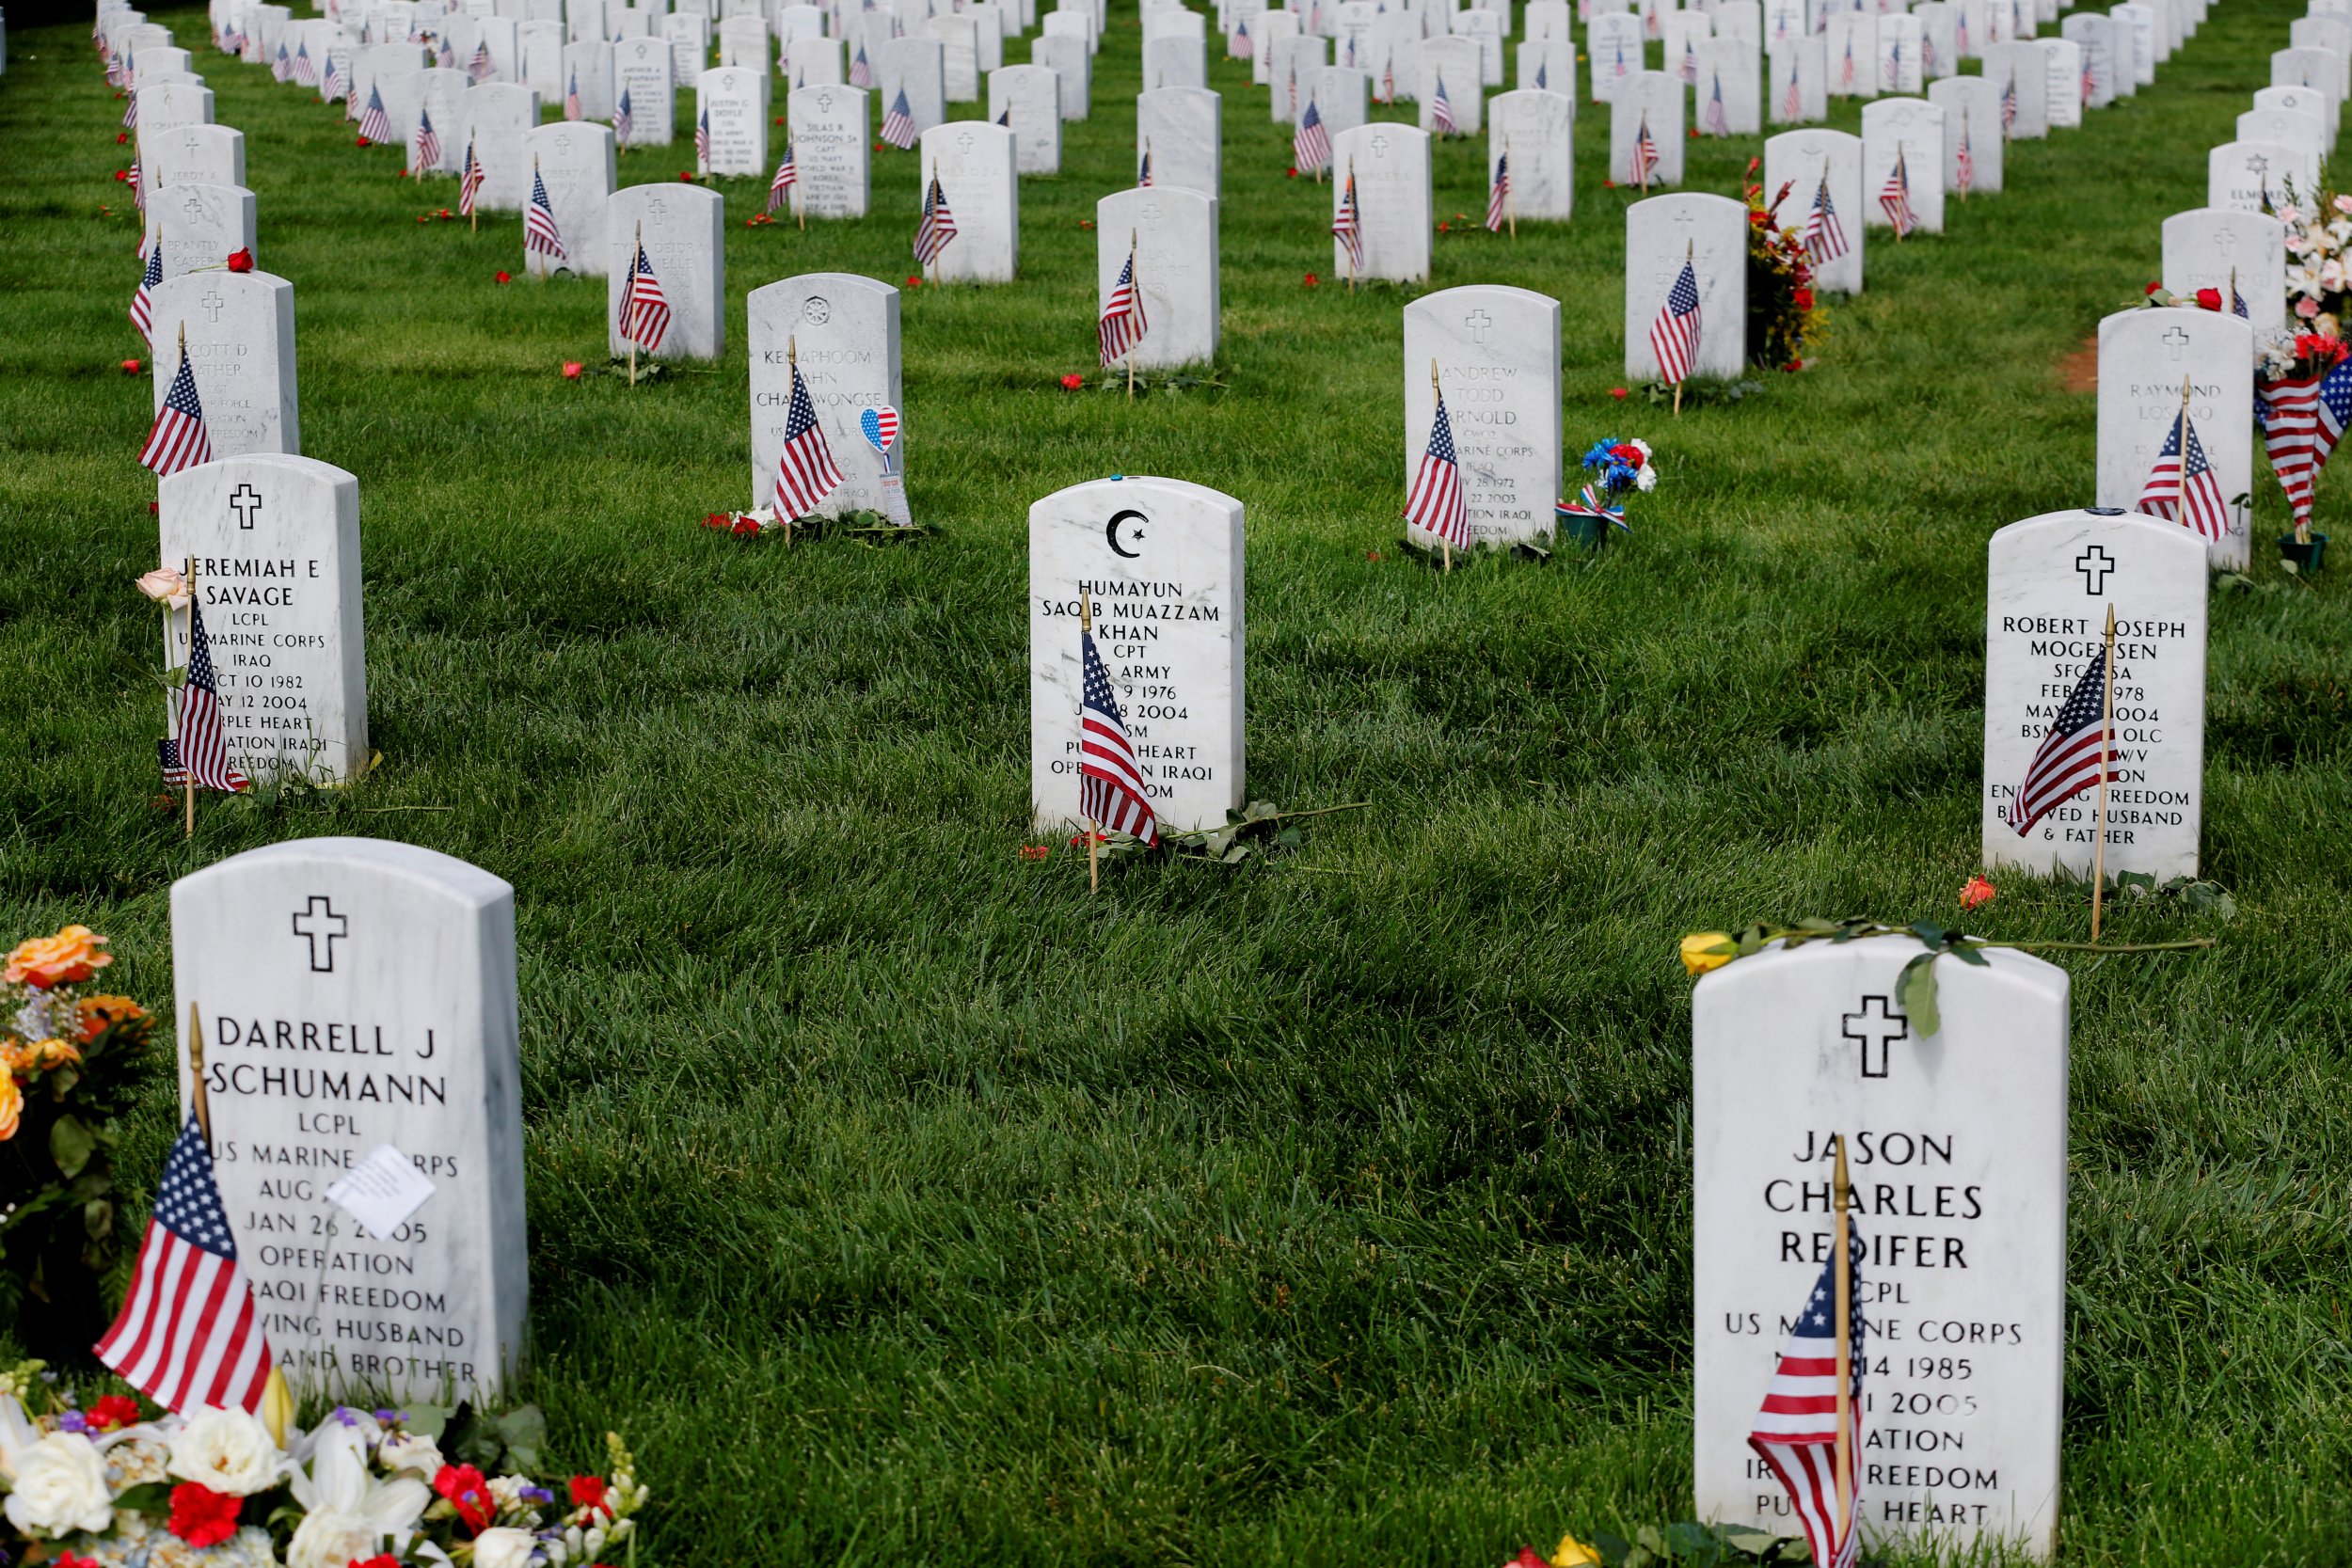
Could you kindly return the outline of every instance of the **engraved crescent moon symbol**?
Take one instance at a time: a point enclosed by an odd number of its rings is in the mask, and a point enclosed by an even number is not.
[[[1134,559],[1139,556],[1138,551],[1122,547],[1120,535],[1120,525],[1131,519],[1138,523],[1149,521],[1143,513],[1133,510],[1123,510],[1113,515],[1106,525],[1106,542],[1113,552],[1124,558]],[[1142,537],[1139,531],[1136,537]]]

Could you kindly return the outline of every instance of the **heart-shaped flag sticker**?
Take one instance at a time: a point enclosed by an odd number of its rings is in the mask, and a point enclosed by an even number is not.
[[[898,437],[900,420],[896,409],[887,405],[862,409],[860,417],[861,428],[866,439],[878,451],[886,455]]]

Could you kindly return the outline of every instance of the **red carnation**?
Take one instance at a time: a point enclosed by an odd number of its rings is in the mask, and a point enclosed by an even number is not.
[[[1614,399],[1621,401],[1629,397],[1629,389],[1624,387],[1612,388],[1610,395]]]
[[[1085,377],[1077,372],[1071,372],[1063,375],[1060,380],[1061,386],[1068,390],[1079,390],[1085,386]]]
[[[1815,295],[1811,289],[1800,288],[1793,293],[1793,299],[1799,310],[1811,310],[1815,304]]]
[[[729,515],[722,513],[712,513],[706,515],[704,527],[714,530],[726,530],[730,525]],[[575,1492],[577,1492],[577,1482],[575,1482]]]
[[[1319,286],[1320,279],[1316,274],[1311,271],[1304,275],[1303,287],[1313,288]]]
[[[128,142],[129,135],[127,132],[119,132],[118,135],[118,145],[121,145]]]
[[[136,358],[127,358],[121,361],[120,368],[125,374],[138,374],[141,369],[141,361]]]
[[[695,178],[693,171],[688,170],[680,170],[678,176],[679,181],[685,182],[692,182]]]
[[[1286,178],[1296,179],[1298,171],[1295,165],[1287,168],[1286,173]]]
[[[1603,185],[1605,189],[1613,189],[1616,187],[1613,179],[1605,178],[1603,182]]]
[[[1645,459],[1641,449],[1628,444],[1620,443],[1610,448],[1610,455],[1624,464],[1638,468],[1643,465]]]
[[[67,1549],[56,1560],[56,1568],[102,1568],[97,1560],[80,1557]]]
[[[135,1425],[140,1418],[140,1410],[136,1399],[127,1395],[110,1394],[99,1399],[88,1413],[88,1423],[92,1428],[103,1432]],[[136,361],[129,361],[129,365],[135,366]]]
[[[1437,226],[1438,232],[1443,233],[1451,231],[1451,227],[1449,223],[1441,221]]]
[[[601,1510],[609,1515],[612,1512],[606,1501],[608,1486],[604,1479],[592,1475],[576,1475],[569,1481],[569,1497],[576,1508],[592,1508]]]
[[[467,1528],[469,1535],[477,1534],[491,1524],[496,1515],[497,1506],[481,1471],[473,1465],[454,1466],[444,1465],[435,1476],[433,1484],[436,1492],[450,1504]]]
[[[503,285],[511,282],[512,278],[511,274],[504,270],[496,271],[495,277],[496,283]]]
[[[731,531],[738,536],[755,536],[760,531],[760,526],[755,519],[748,515],[736,518]]]
[[[2218,312],[2223,309],[2221,296],[2219,291],[2214,288],[2201,288],[2196,293],[2196,302],[2200,308],[2212,311]]]
[[[2162,285],[2159,280],[2152,280],[2144,285],[2144,295],[2151,296],[2161,289]]]
[[[907,277],[905,285],[908,289],[916,289],[922,286],[923,278],[918,275],[914,275]]]
[[[389,1554],[380,1554],[365,1560],[352,1560],[348,1568],[400,1568],[399,1560]]]
[[[235,1534],[242,1497],[215,1492],[197,1482],[183,1482],[174,1487],[170,1495],[168,1529],[193,1548],[200,1550],[221,1543]]]
[[[357,148],[365,149],[371,145],[369,138],[362,136],[358,136],[355,143]]]
[[[230,272],[237,274],[250,274],[254,269],[254,260],[252,252],[248,249],[241,248],[228,255],[226,265]]]
[[[118,169],[113,176],[118,182],[127,182],[128,169]]]

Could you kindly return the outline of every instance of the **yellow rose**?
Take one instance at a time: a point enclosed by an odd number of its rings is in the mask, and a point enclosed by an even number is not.
[[[147,1018],[146,1010],[129,997],[110,994],[99,994],[81,998],[75,1004],[83,1042],[92,1041],[113,1023]]]
[[[52,938],[28,939],[8,954],[0,981],[45,990],[61,983],[75,983],[90,979],[97,970],[112,963],[112,958],[103,951],[108,940],[82,926],[70,924]]]
[[[1564,1536],[1550,1560],[1551,1568],[1598,1568],[1601,1560],[1594,1549],[1579,1541],[1571,1533]]]
[[[24,1101],[23,1093],[12,1075],[0,1072],[0,1141],[11,1140],[17,1132]]]
[[[1729,963],[1736,955],[1734,940],[1729,934],[1721,932],[1703,932],[1687,935],[1680,942],[1679,954],[1687,972],[1694,976]]]
[[[27,1067],[32,1070],[44,1070],[57,1066],[79,1064],[83,1057],[78,1048],[59,1038],[51,1038],[30,1044],[23,1053]]]

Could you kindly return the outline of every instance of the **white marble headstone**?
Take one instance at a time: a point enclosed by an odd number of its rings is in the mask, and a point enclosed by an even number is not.
[[[1434,230],[1430,136],[1416,128],[1385,122],[1356,127],[1334,135],[1331,189],[1332,213],[1335,218],[1351,173],[1355,181],[1363,253],[1356,277],[1418,283],[1428,278]],[[1345,245],[1333,238],[1332,277],[1344,279],[1350,273],[1350,259]]]
[[[1498,164],[1508,152],[1510,181],[1506,213],[1515,221],[1568,221],[1573,213],[1575,101],[1570,93],[1524,88],[1496,95],[1488,103],[1486,181],[1490,191]]]
[[[1984,52],[1982,74],[1997,94],[2005,93],[2014,82],[2013,117],[2006,131],[2010,140],[2044,139],[2049,130],[2047,68],[2040,42],[2020,40],[1996,45]]]
[[[1862,117],[1866,227],[1889,227],[1892,222],[1877,197],[1900,164],[1908,189],[1908,202],[1916,232],[1940,233],[1944,228],[1946,141],[1945,111],[1926,101],[1915,98],[1890,98],[1865,104]]]
[[[2200,207],[2167,217],[2162,228],[2162,280],[2167,290],[2185,297],[2208,287],[2219,292],[2224,310],[2234,312],[2233,293],[2247,306],[2249,323],[2259,333],[2286,325],[2284,225],[2273,215],[2241,209]]]
[[[2273,142],[2288,145],[2314,158],[2324,159],[2330,148],[2324,119],[2318,114],[2288,109],[2257,107],[2238,115],[2234,132],[2238,141]]]
[[[1451,36],[1427,40],[1421,48],[1421,78],[1418,90],[1420,129],[1436,134],[1435,110],[1441,86],[1457,135],[1472,136],[1483,132],[1483,95],[1478,40],[1468,37]]]
[[[945,69],[945,45],[937,37],[904,37],[883,41],[874,50],[874,63],[877,116],[885,116],[900,92],[906,96],[911,120],[919,135],[946,122],[947,101]]]
[[[527,149],[545,185],[566,258],[562,266],[580,277],[603,277],[611,263],[611,241],[606,230],[610,198],[616,187],[616,145],[610,126],[582,121],[551,123],[527,133]]]
[[[920,163],[914,208],[918,214],[925,193],[936,178],[956,219],[957,232],[932,265],[940,282],[1012,282],[1019,265],[1019,193],[1013,132],[989,122],[955,121],[924,131],[918,145]]]
[[[1920,59],[1925,75],[1931,80],[1949,78],[1958,72],[1960,61],[1958,43],[1958,8],[1947,0],[1921,0],[1910,13],[1920,23]]]
[[[2003,189],[2005,140],[2001,133],[2000,88],[1981,75],[1955,75],[1935,80],[1929,87],[1930,101],[1945,112],[1944,185],[1947,191],[1960,191],[1960,155],[1964,144],[1969,155],[1971,195],[1997,194]]]
[[[1158,185],[1118,191],[1097,202],[1098,308],[1109,300],[1134,244],[1136,262],[1135,282],[1145,305],[1146,333],[1131,353],[1135,366],[1144,371],[1214,362],[1220,339],[1219,204],[1215,198],[1189,187]]]
[[[1301,114],[1311,98],[1335,147],[1339,133],[1369,123],[1369,74],[1354,68],[1332,66],[1311,71],[1301,84]]]
[[[675,81],[696,81],[709,65],[711,50],[710,24],[707,18],[691,13],[674,13],[663,18],[660,36],[670,42],[673,55],[673,75]]]
[[[2083,101],[2086,108],[2104,108],[2114,102],[2119,85],[2113,20],[2105,14],[2078,12],[2066,17],[2061,24],[2061,36],[2081,47],[2088,74],[2088,91]]]
[[[1200,38],[1173,35],[1151,39],[1145,45],[1142,81],[1145,91],[1169,87],[1207,87],[1206,43]]]
[[[723,198],[717,191],[679,182],[621,187],[608,199],[606,224],[608,297],[605,315],[611,355],[625,356],[631,346],[622,330],[619,308],[641,230],[646,254],[672,314],[660,350],[640,349],[640,357],[716,359],[723,351],[725,320]]]
[[[300,451],[294,296],[292,283],[268,274],[204,270],[170,276],[154,291],[151,306],[152,353],[152,410],[159,410],[178,370],[180,336],[183,330],[215,458]]]
[[[2022,837],[2008,825],[2005,814],[2050,722],[2093,662],[2103,658],[2106,614],[2111,606],[2117,617],[2115,706],[2119,780],[2108,787],[2106,874],[2147,872],[2161,880],[2198,873],[2201,796],[2208,580],[2207,547],[2179,525],[2132,514],[2075,510],[2045,515],[2003,527],[1989,542],[1982,853],[1984,865],[2088,879],[2094,860],[2095,787],[2053,809]]]
[[[1515,83],[1518,89],[1553,91],[1569,98],[1573,104],[1580,89],[1577,48],[1572,40],[1554,39],[1534,39],[1520,41],[1516,47]]]
[[[1630,381],[1646,382],[1661,378],[1650,331],[1687,260],[1692,267],[1701,303],[1701,336],[1692,372],[1695,376],[1737,377],[1746,365],[1746,296],[1747,216],[1744,202],[1723,197],[1689,192],[1637,200],[1627,209],[1626,373]]]
[[[1893,94],[1918,94],[1926,81],[1921,30],[1918,19],[1906,14],[1891,14],[1878,18],[1876,71],[1879,91]]]
[[[1829,97],[1871,99],[1877,95],[1878,17],[1875,13],[1838,12],[1829,15],[1824,32]]]
[[[158,135],[179,126],[214,123],[214,95],[211,89],[199,84],[167,82],[143,86],[135,89],[138,107],[138,132],[141,139]]]
[[[1327,40],[1311,34],[1279,39],[1275,44],[1269,80],[1271,119],[1276,124],[1293,125],[1310,99],[1315,74],[1327,66]]]
[[[788,192],[793,210],[819,219],[863,217],[869,208],[870,131],[870,93],[859,88],[823,85],[794,91],[787,100],[787,116],[795,154],[798,183]]]
[[[138,153],[140,181],[146,191],[146,232],[151,236],[159,227],[159,194],[168,187],[197,183],[243,186],[246,167],[244,134],[239,129],[209,122],[184,124],[162,131],[140,130]]]
[[[1619,89],[1645,70],[1645,44],[1641,17],[1620,12],[1596,17],[1588,30],[1589,92],[1594,103],[1611,103]]]
[[[2200,309],[2138,308],[2105,316],[2099,328],[2097,499],[2102,506],[2134,509],[2182,406],[2185,383],[2189,417],[2226,502],[2249,494],[2252,484],[2253,333],[2248,323],[2229,313]],[[2228,537],[2210,546],[2215,567],[2244,571],[2249,562],[2247,509],[2233,504]]]
[[[614,103],[626,93],[629,101],[632,123],[623,145],[629,148],[666,146],[675,139],[675,54],[666,40],[628,39],[612,43]]]
[[[568,43],[564,51],[565,98],[577,87],[582,119],[610,120],[617,99],[614,77],[612,44],[600,39]]]
[[[2043,54],[2046,124],[2050,129],[2071,129],[2082,126],[2088,97],[2084,87],[2085,58],[2080,41],[2064,38],[2034,40],[2034,43]]]
[[[1033,816],[1041,829],[1063,831],[1079,823],[1080,606],[1082,595],[1092,598],[1096,646],[1118,700],[1150,800],[1165,829],[1182,831],[1218,826],[1244,802],[1244,507],[1231,496],[1183,481],[1125,475],[1074,485],[1036,501],[1029,512]]]
[[[2026,954],[1995,949],[1981,968],[1947,956],[1934,958],[1940,1027],[1927,1035],[1900,1004],[1899,975],[1922,948],[1901,937],[1756,953],[1703,976],[1692,994],[1694,1495],[1701,1518],[1800,1534],[1786,1491],[1746,1443],[1789,1334],[1833,1255],[1835,1138],[1847,1140],[1866,1361],[1855,1514],[1866,1550],[1975,1552],[2000,1546],[2046,1557],[2058,1524],[2066,1311],[2069,979],[2064,971]]]
[[[1511,545],[1547,536],[1554,530],[1554,500],[1562,493],[1563,455],[1559,414],[1561,308],[1557,299],[1513,286],[1473,285],[1440,291],[1407,304],[1404,312],[1404,479],[1408,483],[1428,446],[1438,387],[1442,388],[1460,469],[1467,520],[1475,544]],[[1407,538],[1422,549],[1438,549],[1437,537],[1408,523]]]
[[[313,836],[250,850],[175,882],[171,897],[176,1019],[200,1008],[216,1179],[268,1340],[294,1388],[319,1397],[377,1393],[393,1400],[494,1397],[522,1367],[528,1294],[513,888],[494,876],[430,849],[382,840]],[[325,1196],[325,1189],[374,1148],[389,1143],[409,1158],[436,1191],[408,1222],[386,1237],[364,1234]],[[181,1030],[181,1103],[192,1103],[187,1031]]]
[[[932,15],[926,24],[927,35],[941,43],[946,99],[949,103],[974,102],[978,98],[980,82],[977,21],[967,14]]]
[[[2132,92],[2140,85],[2153,84],[2159,48],[2156,8],[2149,5],[2125,4],[2110,7],[2108,13],[2114,24],[2119,87],[2128,81]]]
[[[170,184],[150,200],[147,217],[163,249],[162,272],[166,279],[200,269],[219,267],[234,250],[255,250],[255,199],[252,192],[243,187],[202,182]]]
[[[753,506],[772,504],[775,467],[783,443],[790,389],[790,356],[796,352],[802,376],[844,483],[818,510],[823,516],[885,509],[883,455],[866,441],[860,428],[861,410],[886,405],[903,411],[900,376],[899,292],[889,285],[850,274],[818,273],[795,276],[755,290],[749,296],[750,404],[753,463]],[[902,476],[905,436],[891,453]]]
[[[1031,42],[1031,62],[1055,71],[1057,79],[1060,115],[1065,121],[1085,120],[1089,115],[1090,91],[1091,61],[1081,39],[1041,35]]]
[[[1798,37],[1768,50],[1767,117],[1772,124],[1816,123],[1827,118],[1826,47],[1821,37]]]
[[[539,100],[535,89],[511,82],[480,83],[460,97],[463,111],[455,137],[462,160],[464,147],[470,141],[484,178],[477,205],[485,211],[520,211],[531,198],[531,170],[528,135],[540,123]]]
[[[1274,45],[1280,40],[1298,37],[1300,21],[1295,13],[1280,8],[1249,13],[1251,41],[1251,79],[1254,86],[1269,85]]]
[[[1702,133],[1751,137],[1761,130],[1762,120],[1759,98],[1758,55],[1756,46],[1744,39],[1718,37],[1699,42],[1695,54],[1697,79],[1693,88],[1696,122]],[[1712,123],[1715,100],[1720,93],[1724,131],[1718,133]]]
[[[2315,189],[2318,176],[2317,159],[2302,150],[2270,142],[2230,141],[2209,149],[2206,205],[2257,213],[2279,208]]]
[[[2331,150],[2339,133],[2338,107],[2335,100],[2321,88],[2289,86],[2265,87],[2255,91],[2252,101],[2254,107],[2284,109],[2316,116],[2322,120],[2325,148]]]
[[[1047,67],[1031,64],[1001,67],[987,74],[987,119],[1013,131],[1017,169],[1022,175],[1060,173],[1061,124],[1058,77]]]
[[[1645,125],[1656,150],[1656,165],[1645,185],[1650,189],[1681,183],[1684,162],[1686,88],[1671,72],[1644,71],[1619,83],[1611,103],[1611,123],[1609,178],[1618,186],[1635,188],[1633,160],[1638,138]]]
[[[704,72],[697,85],[697,126],[708,125],[708,160],[700,171],[708,175],[764,178],[771,172],[767,156],[770,121],[770,77],[761,67],[720,67]]]
[[[1867,231],[1859,218],[1864,201],[1861,138],[1826,128],[1806,128],[1776,135],[1764,143],[1763,183],[1768,193],[1777,193],[1785,183],[1790,192],[1777,213],[1780,226],[1796,233],[1804,234],[1816,203],[1822,200],[1825,179],[1827,211],[1836,217],[1844,241],[1843,255],[1812,263],[1818,290],[1858,294],[1864,287]]]
[[[1208,89],[1170,87],[1144,91],[1136,96],[1136,144],[1151,152],[1154,183],[1180,186],[1216,198],[1221,192],[1221,95]]]

